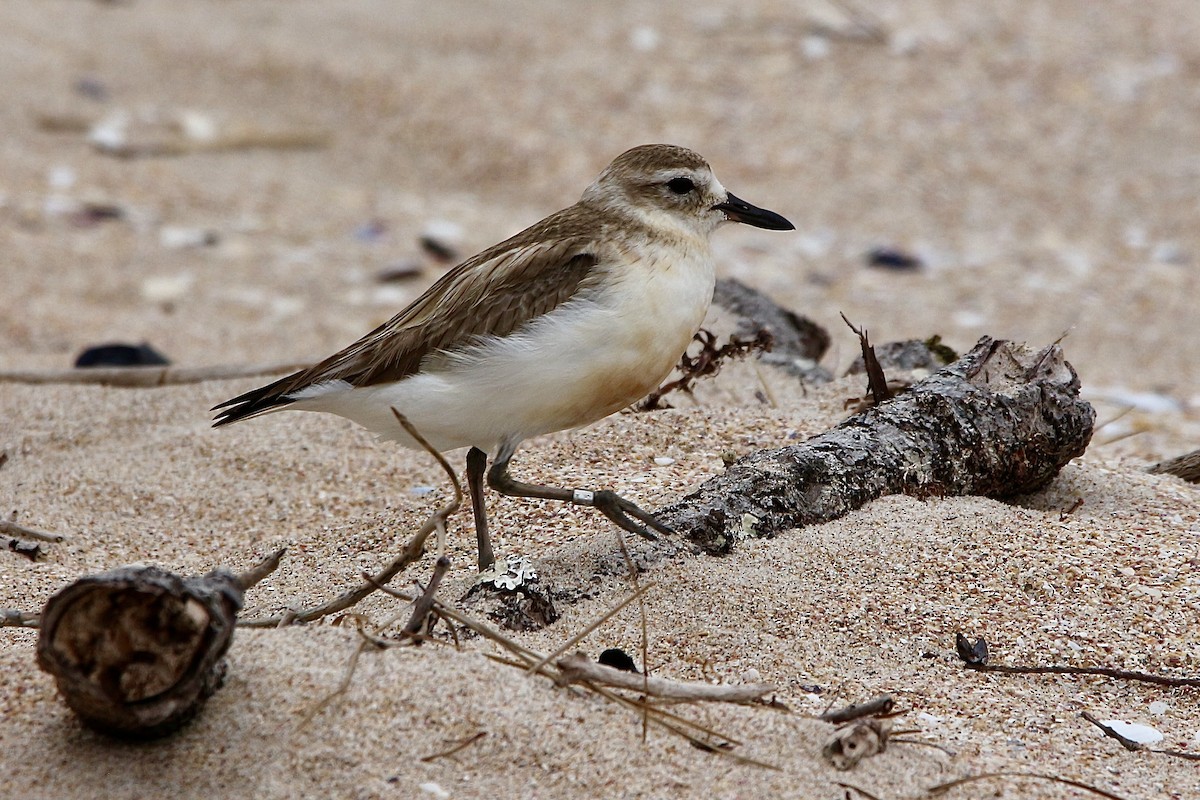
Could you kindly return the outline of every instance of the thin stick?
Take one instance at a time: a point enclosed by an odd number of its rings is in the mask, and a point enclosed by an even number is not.
[[[405,546],[402,552],[389,565],[357,587],[324,604],[292,614],[243,622],[238,625],[251,628],[276,627],[290,624],[311,622],[326,616],[346,610],[385,585],[405,568],[419,559],[424,551],[424,545],[430,534],[444,527],[445,520],[462,506],[463,493],[457,475],[443,455],[432,447],[428,442],[400,412],[393,408],[392,412],[405,431],[434,457],[442,467],[452,484],[455,494],[448,504],[433,513]]]
[[[295,371],[310,366],[310,362],[283,362],[279,363],[252,365],[235,365],[189,368],[166,366],[103,367],[44,370],[14,370],[0,371],[0,383],[53,384],[95,384],[133,388],[139,388],[186,384],[269,375]]]
[[[1097,727],[1107,736],[1116,740],[1123,747],[1128,751],[1135,752],[1143,749],[1143,745],[1123,735],[1110,726],[1105,724],[1085,709],[1080,716]]]
[[[648,657],[648,625],[644,600],[639,600],[639,611],[641,631],[640,645],[642,662],[642,681],[644,686],[648,683],[651,672]],[[629,577],[635,591],[634,595],[640,597],[637,570],[629,551],[623,534],[618,530],[616,535],[624,560],[629,571]],[[648,718],[643,710],[642,725],[642,742],[646,742],[648,735]]]
[[[1200,754],[1194,753],[1189,753],[1173,750],[1151,748],[1144,744],[1133,740],[1125,736],[1110,726],[1105,724],[1085,709],[1080,716],[1097,727],[1107,736],[1116,740],[1127,750],[1132,752],[1145,751],[1192,760],[1200,760]]]
[[[556,661],[564,681],[576,683],[585,681],[643,693],[649,696],[676,701],[707,701],[741,703],[752,703],[761,701],[763,695],[777,691],[774,685],[766,683],[756,683],[740,685],[716,685],[698,682],[683,682],[634,674],[591,661],[583,653],[576,653]]]
[[[24,538],[53,543],[60,543],[68,540],[67,535],[56,533],[48,533],[28,528],[11,520],[0,519],[0,534],[7,534],[20,538]]]
[[[837,710],[827,711],[819,716],[821,720],[835,724],[840,724],[863,717],[870,716],[885,715],[891,712],[895,701],[888,695],[884,694],[860,704],[852,704]]]
[[[420,761],[427,763],[434,761],[441,758],[453,755],[487,736],[487,731],[479,731],[479,732],[458,742],[452,747],[446,750],[437,752],[421,758]]]
[[[708,750],[744,763],[771,769],[780,769],[774,765],[732,753],[720,748],[690,732],[688,727],[733,745],[741,744],[737,740],[644,702],[626,697],[607,687],[587,681],[576,684],[590,690],[612,701],[636,710],[647,722],[656,724]],[[434,611],[498,643],[519,659],[515,661],[492,654],[484,654],[491,660],[525,670],[532,664],[542,659],[541,655],[527,648],[485,624],[462,613],[440,601],[435,600]],[[412,601],[414,597],[381,584],[380,591],[406,601]],[[558,670],[548,664],[538,673],[557,682],[561,680]]]
[[[426,627],[426,621],[432,610],[435,599],[435,594],[440,583],[450,566],[451,562],[449,556],[442,555],[436,561],[434,571],[425,589],[415,602],[412,613],[409,620],[402,629],[402,634],[415,639]]]
[[[243,592],[247,591],[277,569],[287,548],[281,548],[260,561],[257,565],[246,571],[237,575],[236,580]]]
[[[965,777],[933,786],[926,790],[929,795],[941,795],[956,787],[978,781],[999,777],[1032,778],[1054,782],[1079,788],[1096,794],[1109,800],[1125,800],[1125,798],[1096,787],[1074,780],[1046,774],[1025,772],[1007,771],[1001,771]]]
[[[1168,686],[1200,687],[1200,678],[1179,678],[1104,667],[1082,667],[1060,666],[1031,667],[965,663],[967,668],[983,672],[994,672],[1004,674],[1049,674],[1092,675],[1108,677],[1116,679],[1130,680]]]
[[[636,590],[603,615],[587,626],[581,631],[529,669],[530,674],[538,672],[547,664],[556,659],[614,616],[632,602],[654,586],[652,582],[634,589]]]

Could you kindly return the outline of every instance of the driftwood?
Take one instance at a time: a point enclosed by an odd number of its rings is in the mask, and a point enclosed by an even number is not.
[[[1191,483],[1200,483],[1200,450],[1195,450],[1175,458],[1159,462],[1148,468],[1147,472],[1155,474],[1171,474]]]
[[[1038,490],[1054,478],[1065,463],[1083,453],[1091,437],[1095,416],[1092,406],[1078,398],[1080,381],[1056,344],[1034,354],[1022,345],[984,337],[969,354],[898,396],[846,420],[832,430],[795,445],[752,453],[733,463],[724,474],[707,480],[698,490],[658,512],[659,519],[712,553],[728,553],[738,536],[769,536],[784,530],[833,520],[885,494],[903,493],[920,497],[958,495],[1008,497]]]
[[[39,666],[54,676],[61,696],[86,725],[104,734],[128,738],[152,738],[166,735],[189,721],[220,686],[225,674],[224,656],[232,640],[236,614],[240,610],[244,591],[270,573],[283,555],[282,549],[242,576],[220,569],[199,577],[185,578],[155,567],[126,567],[75,581],[51,597],[42,612],[37,654]]]

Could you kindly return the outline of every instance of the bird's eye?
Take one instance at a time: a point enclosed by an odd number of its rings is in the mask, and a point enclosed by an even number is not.
[[[680,195],[685,195],[695,189],[695,184],[691,179],[683,177],[677,177],[667,182],[667,187],[674,193]]]

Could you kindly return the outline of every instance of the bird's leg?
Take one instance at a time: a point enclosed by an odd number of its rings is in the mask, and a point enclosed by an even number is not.
[[[651,540],[658,540],[645,526],[664,534],[672,533],[671,529],[662,524],[656,518],[633,503],[608,490],[568,489],[525,483],[514,480],[508,473],[508,465],[514,449],[511,445],[502,445],[487,475],[488,485],[505,496],[548,499],[595,507],[621,528]]]
[[[480,574],[494,567],[495,559],[490,540],[483,489],[485,471],[487,464],[487,453],[473,446],[467,453],[466,475],[469,488],[476,531],[478,551],[478,565]]]

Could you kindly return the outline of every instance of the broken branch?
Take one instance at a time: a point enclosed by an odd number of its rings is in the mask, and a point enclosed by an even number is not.
[[[1078,398],[1079,380],[1057,344],[1037,354],[1018,344],[984,337],[968,355],[889,401],[852,416],[832,430],[799,444],[753,453],[734,462],[723,474],[707,480],[698,490],[655,514],[662,522],[713,553],[728,553],[739,535],[770,536],[783,530],[830,521],[886,494],[1011,496],[1035,491],[1046,485],[1070,459],[1082,454],[1090,440],[1095,414],[1090,404]]]

